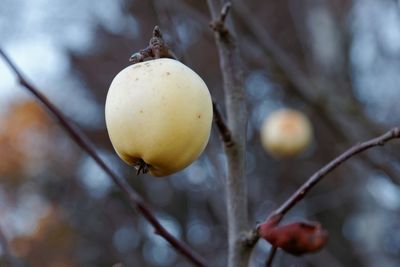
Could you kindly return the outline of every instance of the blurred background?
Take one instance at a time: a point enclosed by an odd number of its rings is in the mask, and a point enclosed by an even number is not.
[[[250,218],[251,226],[261,221],[313,173],[349,146],[382,133],[400,123],[400,0],[328,0],[240,1],[234,0],[232,13],[243,63],[249,117],[248,128],[247,172]],[[103,158],[117,173],[126,178],[151,206],[164,226],[206,258],[212,266],[225,266],[227,253],[224,184],[226,163],[217,131],[213,129],[211,139],[202,157],[183,171],[163,179],[143,175],[137,177],[133,169],[122,163],[113,151],[105,129],[104,102],[110,82],[117,73],[129,64],[128,59],[131,54],[147,46],[154,25],[160,25],[165,38],[177,55],[204,79],[217,103],[224,108],[218,57],[212,33],[208,26],[210,18],[205,1],[185,0],[109,0],[87,1],[52,0],[0,0],[0,45],[24,72],[92,141]],[[77,147],[35,100],[20,87],[4,61],[0,59],[0,225],[12,252],[21,266],[44,267],[112,266],[120,262],[127,266],[190,266],[188,262],[174,251],[138,214],[132,214],[118,190],[90,158]],[[304,219],[320,221],[330,234],[329,245],[319,253],[298,258],[278,251],[275,266],[313,266],[342,267],[400,266],[400,142],[393,142],[382,148],[376,148],[351,160],[330,175],[299,205],[286,217],[285,222]],[[312,147],[295,159],[277,160],[269,156],[261,147],[259,131],[262,120],[274,110],[281,107],[295,108],[307,114],[313,122],[315,137]],[[265,241],[259,241],[251,259],[251,266],[263,266],[270,247]],[[1,252],[0,266],[7,266],[4,251]]]

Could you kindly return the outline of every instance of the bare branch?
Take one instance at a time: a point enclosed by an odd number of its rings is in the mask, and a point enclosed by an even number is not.
[[[227,1],[223,6],[221,10],[220,21],[223,23],[225,23],[225,20],[227,16],[231,6],[231,2]]]
[[[55,105],[49,100],[35,87],[26,80],[22,73],[0,47],[0,54],[17,76],[20,84],[33,94],[40,103],[44,105],[47,109],[55,118],[59,122],[61,126],[80,147],[89,154],[89,155],[98,165],[111,179],[114,183],[122,192],[126,198],[131,208],[138,211],[155,229],[156,233],[161,236],[177,251],[187,258],[193,265],[201,267],[206,266],[205,261],[184,243],[177,239],[164,228],[143,200],[125,180],[116,175],[106,163],[102,160],[84,134],[77,130],[75,127]]]
[[[394,128],[386,133],[380,136],[354,146],[349,149],[333,160],[315,173],[284,203],[272,214],[279,214],[284,215],[293,207],[306,196],[307,193],[320,181],[328,174],[340,165],[352,157],[370,148],[378,146],[383,146],[387,142],[393,139],[400,138],[400,128]]]
[[[275,216],[279,214],[279,221],[283,219],[284,215],[286,215],[291,208],[292,208],[304,198],[310,190],[316,186],[318,182],[319,182],[331,172],[339,166],[344,163],[352,157],[364,151],[377,146],[382,146],[386,143],[391,140],[400,138],[400,128],[396,127],[382,135],[364,142],[357,144],[350,148],[313,174],[302,186],[279,207],[273,212],[269,216],[266,221]],[[254,245],[257,241],[259,237],[258,233],[255,231],[253,231],[249,234],[247,242],[249,246]]]
[[[219,131],[221,138],[224,143],[226,147],[230,147],[234,145],[232,138],[231,133],[223,118],[218,106],[214,100],[213,103],[213,108],[214,122],[216,125]]]
[[[227,1],[229,2],[225,2],[225,3],[221,9],[221,11],[218,19],[214,20],[210,22],[210,26],[213,30],[217,32],[221,35],[225,35],[230,33],[229,32],[225,25],[225,21],[228,14],[230,10],[231,6],[231,2]]]
[[[266,267],[272,267],[272,264],[275,257],[277,251],[277,247],[272,247],[269,253],[269,254],[268,258],[266,262]]]
[[[247,123],[247,115],[244,96],[243,83],[242,66],[235,40],[233,28],[229,22],[227,16],[230,4],[225,4],[221,10],[220,0],[208,0],[208,5],[212,18],[214,28],[214,35],[219,55],[220,67],[222,74],[227,113],[227,124],[231,134],[232,146],[225,146],[225,152],[227,156],[228,170],[226,185],[227,194],[226,199],[228,223],[228,266],[232,267],[247,266],[250,254],[250,249],[243,242],[243,235],[248,227],[247,194],[247,187],[245,179],[245,147]]]

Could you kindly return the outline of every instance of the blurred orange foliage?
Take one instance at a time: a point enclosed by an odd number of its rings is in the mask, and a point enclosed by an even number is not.
[[[44,110],[37,104],[33,101],[26,101],[15,103],[11,107],[5,116],[0,118],[0,176],[11,176],[17,179],[12,181],[17,184],[23,175],[19,175],[40,167],[48,154],[49,150],[49,139],[54,135],[54,131],[51,120]]]
[[[15,238],[11,243],[12,250],[20,257],[24,258],[25,261],[29,263],[31,267],[76,267],[80,265],[74,261],[73,249],[76,237],[74,229],[65,221],[60,209],[56,206],[53,206],[44,218],[40,220],[35,232],[31,235],[22,237]]]

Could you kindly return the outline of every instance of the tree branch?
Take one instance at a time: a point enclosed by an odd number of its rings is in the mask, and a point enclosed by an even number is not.
[[[206,266],[205,261],[184,243],[178,240],[165,229],[151,211],[143,200],[125,180],[116,175],[100,157],[96,152],[92,145],[82,133],[75,128],[71,122],[70,123],[63,113],[35,87],[29,83],[22,73],[0,47],[0,54],[16,75],[20,84],[33,94],[40,103],[44,105],[60,124],[63,129],[69,134],[73,141],[89,154],[89,155],[110,178],[121,191],[126,198],[131,208],[138,211],[154,228],[156,233],[161,236],[177,251],[188,259],[193,265],[201,267]]]
[[[382,135],[364,142],[357,144],[350,148],[313,174],[302,186],[279,207],[274,211],[269,216],[266,221],[275,216],[280,214],[279,221],[283,219],[283,218],[288,212],[292,208],[304,198],[310,190],[316,186],[323,178],[339,166],[348,160],[352,157],[370,148],[378,146],[382,146],[386,143],[391,140],[400,138],[400,128],[396,127]],[[246,241],[249,246],[254,246],[257,241],[259,236],[256,230],[253,230]]]
[[[272,267],[272,264],[275,257],[277,251],[277,247],[272,247],[269,253],[269,254],[268,258],[266,262],[266,267]]]
[[[378,146],[383,146],[387,142],[393,139],[400,138],[400,128],[393,128],[393,129],[382,135],[365,142],[356,145],[347,150],[329,163],[315,173],[285,202],[273,213],[273,215],[277,214],[284,215],[300,201],[301,201],[312,188],[328,174],[353,156],[358,154],[370,148]]]
[[[248,262],[250,254],[250,250],[243,242],[243,235],[247,229],[248,225],[247,198],[247,187],[245,179],[245,147],[247,123],[247,118],[243,87],[243,77],[241,67],[241,63],[232,26],[229,22],[228,12],[231,3],[226,1],[221,10],[220,0],[208,0],[208,5],[212,18],[211,26],[214,31],[214,35],[219,55],[220,67],[222,73],[225,98],[227,113],[227,122],[231,135],[231,146],[225,146],[225,152],[227,156],[228,170],[226,185],[227,194],[226,199],[228,223],[228,266],[233,267],[246,266]]]
[[[226,147],[230,147],[234,145],[231,134],[230,130],[226,124],[218,107],[218,106],[214,100],[213,103],[213,110],[214,122],[216,125],[220,134],[221,138],[224,143]]]

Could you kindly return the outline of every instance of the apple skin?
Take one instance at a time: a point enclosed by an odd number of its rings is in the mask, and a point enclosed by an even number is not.
[[[286,158],[293,157],[303,152],[311,143],[313,139],[313,130],[312,125],[306,115],[299,111],[294,110],[292,109],[284,108],[273,112],[264,120],[261,130],[261,138],[262,144],[266,151],[272,156],[276,158]]]
[[[141,160],[147,165],[149,173],[154,176],[166,176],[183,169],[197,159],[204,149],[209,139],[213,115],[212,102],[208,88],[202,79],[192,70],[178,61],[172,59],[162,58],[135,64],[124,69],[113,79],[108,92],[105,107],[105,116],[108,133],[113,146],[120,158],[130,165],[138,168]]]

